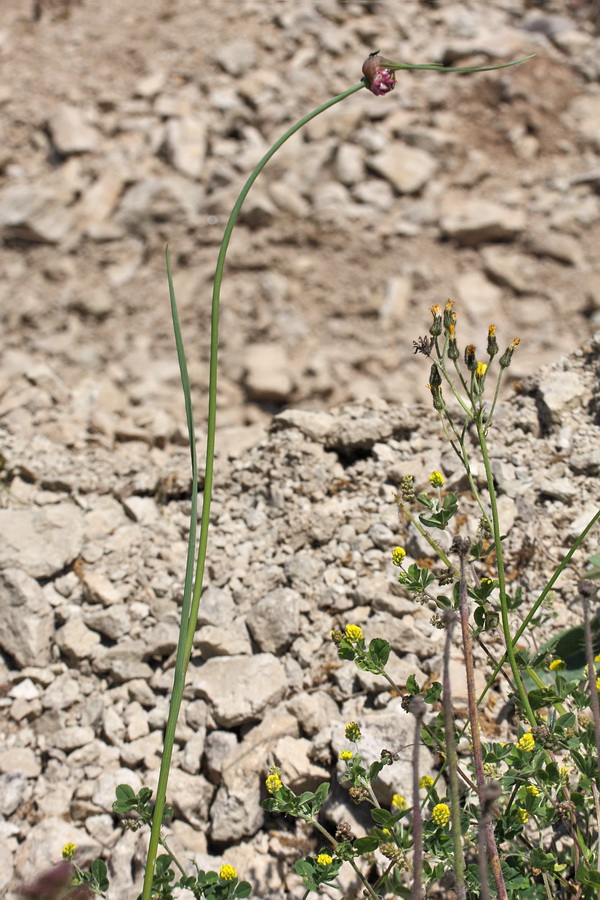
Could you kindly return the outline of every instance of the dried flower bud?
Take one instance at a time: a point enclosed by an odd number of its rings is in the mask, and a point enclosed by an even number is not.
[[[442,381],[441,375],[438,367],[436,363],[433,363],[431,367],[429,383],[432,387],[438,387],[441,385]]]
[[[476,350],[475,345],[468,345],[465,349],[464,357],[465,363],[467,367],[471,372],[475,371],[477,367]]]
[[[441,335],[443,326],[442,323],[442,319],[441,308],[437,305],[430,308],[433,318],[433,322],[429,330],[431,335],[434,337]]]
[[[496,329],[496,325],[490,325],[488,331],[488,337],[487,352],[491,362],[494,357],[499,351],[499,348],[495,337]]]
[[[401,488],[402,499],[408,503],[413,502],[415,498],[414,487],[414,476],[410,475],[407,475],[402,477]]]
[[[520,342],[520,338],[516,338],[506,350],[500,359],[499,364],[502,369],[506,368],[510,365],[514,351]]]

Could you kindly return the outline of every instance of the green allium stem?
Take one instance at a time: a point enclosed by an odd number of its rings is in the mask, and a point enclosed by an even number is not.
[[[476,420],[478,439],[484,464],[493,523],[493,533],[496,555],[496,562],[499,586],[501,619],[506,649],[506,653],[523,710],[532,726],[537,724],[536,720],[521,678],[514,651],[514,642],[510,630],[502,542],[495,488],[483,425],[480,414]]]
[[[244,185],[229,216],[221,243],[216,266],[212,291],[209,378],[209,390],[205,469],[199,542],[193,590],[189,611],[182,606],[182,621],[173,688],[165,737],[144,878],[141,900],[150,900],[162,818],[164,809],[176,727],[182,700],[186,674],[193,644],[202,589],[206,558],[213,485],[216,423],[220,293],[226,256],[233,230],[244,202],[253,184],[268,162],[282,145],[312,119],[351,95],[366,87],[362,81],[322,104],[298,121],[280,137],[258,163]],[[171,279],[170,286],[173,310],[174,298]],[[197,488],[197,475],[193,482],[193,490]]]

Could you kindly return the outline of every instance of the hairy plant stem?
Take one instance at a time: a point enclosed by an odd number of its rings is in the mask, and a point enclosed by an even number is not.
[[[501,620],[506,649],[506,653],[512,673],[513,679],[523,710],[531,725],[535,727],[537,723],[521,678],[514,651],[514,644],[510,629],[502,544],[496,494],[484,430],[482,423],[482,409],[475,420],[480,448],[485,469],[493,526],[493,535],[496,554],[496,565],[499,585]]]
[[[446,751],[446,756],[448,764],[450,804],[451,808],[451,825],[453,844],[456,900],[466,900],[466,890],[464,873],[465,867],[461,835],[460,812],[460,804],[457,769],[458,765],[454,729],[454,718],[451,689],[450,670],[450,655],[452,643],[452,635],[457,616],[453,610],[446,610],[444,614],[444,621],[446,625],[446,635],[443,662],[443,688],[442,697]]]
[[[476,696],[473,657],[469,617],[466,575],[466,564],[470,546],[470,540],[457,538],[454,543],[459,556],[461,573],[460,588],[460,615],[465,663],[467,686],[469,717],[473,750],[473,759],[477,785],[477,791],[482,811],[482,821],[486,807],[485,780]],[[483,824],[486,847],[496,886],[498,900],[509,900],[502,875],[493,824],[489,818]]]
[[[600,509],[592,517],[586,526],[577,538],[549,580],[515,634],[514,639],[515,644],[527,628],[533,617],[548,595],[556,582],[570,561],[585,539],[587,535],[600,518]],[[500,671],[507,661],[507,653],[505,652],[495,668],[479,698],[478,703],[481,703]]]
[[[597,586],[591,581],[585,580],[580,583],[579,588],[583,608],[585,648],[590,698],[590,705],[594,726],[598,765],[600,766],[600,707],[596,682],[597,677],[594,656],[593,641],[590,612],[590,599],[597,591]]]
[[[420,785],[419,764],[421,730],[426,708],[423,700],[419,697],[413,697],[410,702],[409,711],[415,716],[415,728],[412,758],[412,783],[413,805],[413,882],[411,896],[411,900],[422,900],[423,847],[423,829],[422,814],[419,799],[419,789]]]

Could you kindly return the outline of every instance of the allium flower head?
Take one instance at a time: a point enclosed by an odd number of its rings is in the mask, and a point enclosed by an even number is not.
[[[534,736],[530,733],[525,733],[517,742],[516,747],[520,750],[526,752],[530,752],[534,749],[535,745],[535,740]]]
[[[223,880],[228,881],[232,881],[237,878],[237,870],[232,866],[228,864],[225,864],[220,867],[219,877]]]
[[[448,805],[444,803],[440,803],[433,807],[431,818],[436,825],[444,826],[447,824],[450,818],[450,809]]]
[[[389,61],[377,54],[372,54],[366,60],[362,68],[365,83],[370,91],[377,96],[383,96],[393,90],[396,82],[394,70],[390,66]]]
[[[364,638],[363,632],[360,626],[350,624],[346,626],[345,632],[345,636],[348,641],[352,643],[356,643]]]

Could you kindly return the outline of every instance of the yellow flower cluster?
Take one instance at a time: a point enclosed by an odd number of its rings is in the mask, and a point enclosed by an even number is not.
[[[280,777],[276,774],[272,774],[267,777],[266,782],[265,782],[267,790],[270,794],[275,794],[282,786],[282,782]]]
[[[346,739],[355,743],[361,740],[362,736],[359,725],[355,722],[351,722],[346,725],[345,730],[345,735]]]
[[[221,880],[231,881],[237,878],[237,870],[232,866],[228,864],[223,864],[220,868],[219,876]]]
[[[434,780],[431,776],[425,775],[421,777],[419,784],[420,788],[427,789],[434,784]]]
[[[522,824],[526,824],[529,820],[529,816],[526,809],[520,807],[517,811],[517,818],[518,822]]]
[[[345,636],[348,641],[352,643],[356,643],[364,638],[362,629],[356,625],[351,624],[346,626],[345,632]]]
[[[70,841],[69,843],[65,844],[62,850],[62,858],[66,860],[71,860],[73,856],[76,849],[76,845]]]
[[[436,488],[440,488],[444,486],[445,480],[442,474],[439,471],[435,470],[431,474],[429,480],[431,485]]]
[[[528,785],[526,788],[526,792],[532,795],[532,796],[536,796],[539,795],[540,791],[539,790],[536,786],[532,785]]]
[[[483,378],[487,369],[487,364],[482,362],[478,361],[475,371],[475,377],[479,379]]]
[[[549,665],[549,670],[554,671],[564,670],[566,668],[566,664],[561,658],[555,658]]]
[[[401,547],[397,546],[392,552],[392,561],[393,565],[400,567],[406,555],[406,551]]]
[[[347,750],[343,750],[340,754],[339,759],[343,761],[348,761],[352,759],[353,755],[352,751]]]
[[[516,747],[520,750],[526,752],[530,752],[534,749],[535,745],[535,740],[534,736],[530,733],[525,733],[517,742]]]
[[[319,865],[324,867],[330,865],[333,861],[331,856],[325,853],[320,853],[317,858],[317,862]]]
[[[392,806],[396,807],[399,811],[403,811],[407,809],[408,805],[406,800],[403,795],[398,794],[394,794],[392,801]]]
[[[444,803],[439,803],[432,809],[431,818],[436,825],[445,826],[448,822],[450,818],[450,809],[448,805]]]

